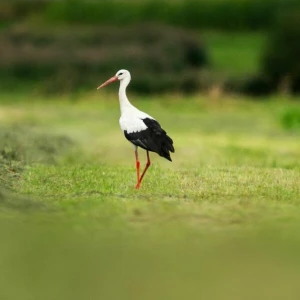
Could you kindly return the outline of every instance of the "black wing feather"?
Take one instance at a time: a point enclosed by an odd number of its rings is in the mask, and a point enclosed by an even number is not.
[[[173,140],[169,137],[164,129],[162,129],[160,125],[156,120],[148,118],[142,119],[142,120],[147,127],[147,129],[137,132],[127,133],[126,129],[124,132],[125,137],[131,142],[135,145],[140,147],[146,150],[158,153],[161,156],[171,161],[170,152],[174,153],[175,151],[173,144]]]

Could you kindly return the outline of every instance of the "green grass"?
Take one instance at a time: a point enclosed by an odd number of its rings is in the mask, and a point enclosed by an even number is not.
[[[258,219],[264,219],[261,208],[269,205],[276,210],[282,207],[294,211],[298,209],[299,177],[299,143],[296,137],[297,130],[286,130],[281,124],[281,115],[287,108],[292,109],[297,104],[275,101],[254,104],[246,101],[227,100],[219,103],[212,99],[187,99],[184,103],[178,97],[152,101],[136,101],[141,108],[153,114],[168,131],[175,141],[176,152],[173,156],[173,164],[154,154],[151,155],[152,165],[140,191],[134,190],[135,180],[134,156],[132,148],[122,135],[118,125],[119,111],[117,100],[110,97],[104,101],[102,95],[82,96],[82,101],[71,102],[66,99],[10,104],[2,104],[2,123],[16,132],[22,123],[23,148],[28,148],[26,155],[20,155],[16,160],[23,160],[29,158],[20,180],[11,181],[14,192],[52,204],[59,210],[72,210],[77,207],[84,210],[86,214],[101,215],[103,207],[113,199],[117,203],[121,199],[122,209],[118,212],[130,214],[136,210],[145,209],[144,213],[159,222],[152,208],[162,200],[171,214],[176,213],[180,214],[182,209],[192,210],[196,216],[208,215],[206,225],[211,229],[224,225],[223,221],[230,227],[233,221],[232,210],[243,211],[246,204],[255,212]],[[247,225],[250,220],[241,214],[241,225]],[[60,149],[60,140],[68,142],[68,147]],[[144,151],[140,151],[140,157],[143,165],[146,157]],[[30,142],[32,133],[36,137]],[[127,226],[131,227],[132,223],[128,221]],[[224,207],[219,207],[224,200]],[[273,217],[272,213],[265,217]]]
[[[240,99],[213,99],[200,96],[183,99],[179,96],[150,99],[131,96],[132,102],[158,119],[174,140],[176,150],[171,163],[152,153],[152,166],[147,174],[140,190],[134,190],[135,174],[133,149],[123,136],[118,124],[119,108],[116,97],[97,92],[70,97],[31,100],[30,96],[2,95],[0,114],[1,130],[14,130],[21,127],[24,137],[24,145],[39,158],[41,153],[47,155],[43,148],[35,149],[32,134],[39,140],[43,136],[47,144],[52,137],[56,151],[51,153],[51,160],[30,158],[27,162],[23,162],[18,176],[11,179],[10,191],[0,192],[0,233],[2,244],[0,248],[0,299],[195,299],[201,297],[205,299],[281,299],[285,297],[298,299],[299,266],[300,190],[300,154],[297,128],[286,129],[282,124],[282,114],[297,107],[298,103],[287,99],[273,98],[261,103]],[[57,143],[57,137],[70,141],[66,147]],[[143,166],[145,160],[145,151],[139,151]]]

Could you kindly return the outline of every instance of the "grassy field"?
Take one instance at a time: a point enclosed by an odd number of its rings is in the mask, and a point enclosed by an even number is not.
[[[300,188],[300,157],[299,128],[285,129],[283,120],[289,112],[299,110],[297,103],[287,99],[272,98],[264,102],[255,102],[235,97],[220,99],[198,96],[183,99],[179,96],[145,98],[130,96],[133,103],[158,119],[174,140],[176,150],[171,163],[152,153],[152,164],[140,190],[135,190],[135,169],[133,149],[123,136],[118,124],[119,106],[116,96],[97,92],[70,97],[66,96],[54,99],[42,99],[38,96],[2,95],[0,113],[2,141],[9,140],[1,152],[1,156],[12,159],[0,170],[1,185],[6,189],[0,192],[0,233],[2,244],[0,248],[0,299],[271,299],[299,299],[299,268]],[[145,152],[140,150],[141,163],[145,163]]]

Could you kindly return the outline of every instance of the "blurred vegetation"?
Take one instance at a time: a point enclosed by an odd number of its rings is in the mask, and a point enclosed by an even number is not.
[[[31,216],[31,220],[25,217],[23,222],[1,222],[0,232],[3,244],[0,250],[0,255],[3,259],[0,275],[0,295],[2,299],[16,300],[20,299],[25,300],[39,299],[48,300],[80,300],[84,299],[95,300],[100,299],[121,300],[168,300],[199,299],[199,295],[207,300],[232,300],[251,299],[264,300],[268,299],[279,300],[284,299],[297,300],[300,294],[298,284],[300,276],[299,267],[299,254],[300,244],[297,232],[299,225],[292,228],[276,226],[256,232],[250,230],[237,233],[226,232],[226,239],[222,230],[205,235],[191,233],[189,238],[177,239],[162,234],[156,241],[146,233],[132,236],[114,232],[109,238],[105,230],[82,230],[78,224],[75,229],[69,224],[62,229],[59,222],[43,222]]]
[[[87,86],[92,89],[99,85],[99,79],[105,80],[115,74],[117,70],[129,66],[134,78],[132,89],[139,92],[158,92],[176,90],[191,92],[198,89],[198,72],[207,62],[207,56],[204,48],[197,37],[190,33],[172,28],[152,25],[153,26],[127,27],[123,28],[111,27],[104,27],[93,29],[58,29],[38,30],[30,28],[16,28],[6,29],[0,38],[1,47],[0,66],[0,75],[3,79],[2,86],[15,80],[24,81],[36,81],[41,83],[45,92],[68,92]]]
[[[4,189],[0,182],[0,214],[8,214],[13,212],[16,213],[25,213],[40,212],[38,213],[49,211],[47,212],[54,211],[54,210],[51,206],[41,201],[20,195],[17,195],[6,189]]]
[[[0,88],[9,90],[16,88],[32,88],[36,91],[46,93],[56,93],[92,89],[121,68],[129,68],[134,79],[130,87],[133,91],[143,93],[180,92],[195,92],[199,90],[213,90],[217,85],[220,90],[257,96],[266,95],[276,91],[300,92],[297,58],[299,40],[299,4],[297,0],[217,0],[161,1],[155,0],[133,1],[88,1],[78,0],[56,1],[44,0],[0,2]],[[265,36],[269,36],[268,45],[264,48]]]
[[[208,28],[213,29],[248,30],[267,29],[271,24],[278,11],[295,4],[297,0],[266,0],[262,1],[258,0],[208,0],[168,1],[164,0],[122,1],[118,0],[108,1],[88,1],[78,0],[56,1],[47,0],[43,1],[34,0],[28,1],[11,1],[11,3],[1,3],[0,8],[0,17],[3,22],[13,21],[20,17],[35,18],[56,24],[56,22],[78,24],[121,25],[135,24],[142,22],[157,22],[189,28],[198,29]]]
[[[73,144],[69,138],[64,136],[52,136],[48,134],[43,134],[36,132],[32,127],[16,125],[14,126],[2,127],[0,131],[0,186],[7,188],[11,188],[15,180],[19,179],[22,171],[26,165],[36,163],[45,163],[52,164],[56,162],[58,157],[67,149],[70,149]]]
[[[14,126],[2,126],[0,132],[0,211],[20,211],[24,212],[43,211],[50,208],[46,203],[28,198],[20,195],[16,195],[11,191],[13,186],[21,177],[23,172],[28,165],[32,165],[38,163],[49,164],[53,164],[58,161],[60,156],[71,149],[73,145],[70,138],[63,136],[54,136],[50,134],[41,134],[33,128],[29,126],[12,125]]]
[[[269,80],[274,89],[287,93],[291,93],[295,92],[300,93],[300,62],[299,58],[300,50],[300,4],[298,9],[280,14],[280,16],[270,35],[269,41],[263,59],[263,69],[265,77]]]
[[[281,122],[283,127],[287,129],[300,129],[300,109],[298,108],[295,108],[291,109],[285,109],[281,116]]]

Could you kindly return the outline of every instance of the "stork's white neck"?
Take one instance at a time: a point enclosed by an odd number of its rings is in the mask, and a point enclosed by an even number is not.
[[[130,82],[130,78],[124,78],[124,79],[120,81],[119,94],[119,100],[120,104],[121,114],[128,108],[133,107],[133,106],[129,101],[126,94],[126,89],[128,85]]]

